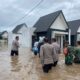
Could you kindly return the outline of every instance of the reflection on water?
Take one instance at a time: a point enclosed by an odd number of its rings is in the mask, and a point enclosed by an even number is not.
[[[21,65],[19,62],[19,57],[17,56],[12,56],[11,59],[11,71],[17,72],[20,71],[21,67],[20,65]]]
[[[4,51],[8,49],[8,43],[6,42],[1,42],[0,40],[0,51],[4,50],[2,51]]]
[[[35,62],[37,63],[35,63],[37,67],[37,69],[36,69],[38,73],[39,79],[40,80],[80,80],[80,65],[76,64],[73,63],[73,65],[67,66],[65,64],[64,60],[64,56],[62,55],[60,55],[60,59],[57,66],[55,67],[53,67],[53,68],[48,74],[44,73],[43,74],[42,67],[39,67],[39,63],[40,65],[39,60],[40,59],[35,59]]]
[[[10,51],[11,50],[7,49],[6,45],[4,45],[0,44],[2,45],[0,51],[0,80],[80,80],[80,65],[76,64],[71,65],[73,66],[66,66],[64,61],[64,57],[62,53],[60,56],[60,59],[57,66],[54,68],[53,66],[53,68],[48,74],[44,73],[43,74],[41,63],[40,65],[40,60],[37,55],[36,57],[34,56],[32,56],[32,52],[28,51],[30,50],[26,48],[20,48],[19,51],[19,56],[15,56],[11,57],[10,55]]]

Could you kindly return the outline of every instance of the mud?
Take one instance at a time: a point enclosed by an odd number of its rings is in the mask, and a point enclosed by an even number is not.
[[[3,45],[5,46],[0,46],[0,80],[80,80],[80,65],[74,64],[70,66],[66,66],[64,63],[64,55],[62,54],[60,54],[60,58],[57,66],[52,68],[52,69],[48,74],[44,73],[43,74],[42,68],[42,64],[41,66],[40,61],[38,57],[39,56],[34,56],[32,52],[31,53],[30,49],[26,48],[20,48],[19,51],[19,56],[17,56],[11,57],[10,54],[10,47],[9,49],[7,45]]]

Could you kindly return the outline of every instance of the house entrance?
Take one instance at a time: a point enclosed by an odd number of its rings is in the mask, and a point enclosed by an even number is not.
[[[58,43],[59,45],[60,43],[61,52],[63,49],[63,47],[64,35],[60,35],[56,34],[55,37]]]

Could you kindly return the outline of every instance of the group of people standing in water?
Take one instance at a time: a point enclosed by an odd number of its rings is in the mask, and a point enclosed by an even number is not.
[[[51,68],[56,66],[58,62],[59,58],[60,50],[60,46],[57,42],[55,38],[54,37],[51,41],[51,45],[49,42],[48,38],[44,38],[42,42],[37,43],[36,41],[34,44],[34,48],[36,43],[37,46],[36,46],[38,49],[33,50],[35,55],[35,53],[37,53],[39,54],[40,59],[42,66],[43,72],[48,73]],[[39,51],[36,50],[40,49],[39,50]],[[36,55],[37,55],[38,54],[36,54]]]
[[[61,52],[60,45],[57,43],[56,38],[52,38],[51,40],[51,44],[48,38],[44,38],[43,40],[38,42],[36,41],[34,44],[33,50],[34,54],[35,55],[39,54],[40,61],[41,61],[43,72],[48,73],[51,68],[56,66],[59,60],[59,55]],[[63,51],[65,58],[65,64],[67,65],[71,65],[74,63],[72,62],[79,64],[80,64],[80,41],[77,41],[77,45],[74,47],[70,46],[67,41],[65,41]],[[18,53],[19,49],[19,44],[18,40],[19,42],[19,37],[17,36],[16,35],[15,40],[14,39],[12,43],[11,56],[17,55],[16,56],[20,55],[19,54],[19,51]]]
[[[48,38],[44,38],[42,42],[38,43],[40,42],[35,42],[34,45],[35,49],[33,49],[35,55],[37,55],[38,52],[42,66],[43,72],[48,73],[50,69],[51,71],[52,67],[56,67],[57,64],[59,60],[59,55],[61,52],[60,45],[57,43],[56,38],[52,38],[51,41],[51,42],[50,44]],[[80,41],[77,41],[77,46],[75,47],[70,46],[67,41],[65,41],[63,51],[65,58],[65,64],[67,65],[71,65],[74,63],[72,62],[79,64],[80,64]]]

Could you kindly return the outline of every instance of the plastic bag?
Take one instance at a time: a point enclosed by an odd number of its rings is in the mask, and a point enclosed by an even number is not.
[[[37,47],[33,47],[33,52],[38,52],[38,48]]]

